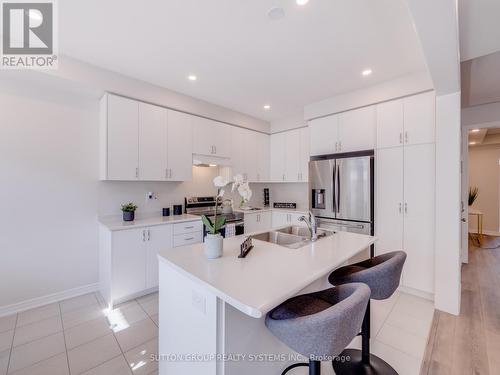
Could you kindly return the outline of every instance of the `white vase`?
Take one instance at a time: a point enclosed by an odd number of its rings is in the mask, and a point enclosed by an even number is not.
[[[221,257],[223,253],[223,237],[219,234],[207,234],[205,238],[204,246],[204,250],[205,256],[209,259],[215,259]]]

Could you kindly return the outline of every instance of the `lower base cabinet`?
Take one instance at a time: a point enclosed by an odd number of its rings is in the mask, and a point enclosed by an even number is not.
[[[272,211],[272,227],[274,228],[281,227],[289,225],[297,225],[302,226],[307,225],[303,221],[299,221],[300,216],[301,217],[305,215],[302,213],[288,212]]]
[[[268,230],[272,228],[272,213],[268,211],[267,212],[249,213],[244,213],[244,220],[245,234]]]
[[[166,224],[140,228],[135,228],[115,231],[111,231],[104,226],[100,225],[100,266],[100,290],[108,306],[111,307],[116,304],[152,291],[158,287],[158,253],[162,250],[174,247],[201,242],[202,238],[202,227],[201,220],[197,222]],[[179,244],[179,237],[183,238]]]

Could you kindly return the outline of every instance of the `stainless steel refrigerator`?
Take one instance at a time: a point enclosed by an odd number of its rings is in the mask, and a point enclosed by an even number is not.
[[[362,151],[364,152],[313,157],[309,164],[310,188],[310,207],[313,213],[318,217],[320,226],[329,229],[373,235],[374,213],[374,151]]]

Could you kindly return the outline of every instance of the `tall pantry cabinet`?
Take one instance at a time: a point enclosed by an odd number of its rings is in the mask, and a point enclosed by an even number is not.
[[[375,232],[378,239],[376,246],[377,254],[403,249],[407,254],[407,258],[403,271],[402,286],[430,295],[434,293],[435,186],[435,96],[433,91],[377,105],[376,189]]]

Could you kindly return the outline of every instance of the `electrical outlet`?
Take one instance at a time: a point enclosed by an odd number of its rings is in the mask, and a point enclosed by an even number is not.
[[[147,198],[151,200],[153,199],[157,199],[157,197],[155,193],[153,192],[148,192],[147,197]]]

